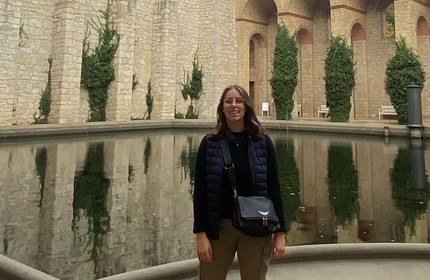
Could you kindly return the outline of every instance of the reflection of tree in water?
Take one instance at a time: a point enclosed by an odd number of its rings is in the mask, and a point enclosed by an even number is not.
[[[193,148],[193,137],[187,137],[188,147],[181,152],[180,160],[181,170],[181,183],[187,178],[189,173],[190,183],[190,193],[194,192],[193,191],[195,174],[195,165],[197,154],[197,150]]]
[[[428,207],[429,195],[428,191],[424,191],[414,190],[411,185],[411,159],[409,150],[405,149],[400,149],[394,162],[394,166],[390,171],[390,181],[392,188],[392,195],[396,208],[402,211],[404,216],[404,224],[410,228],[412,234],[415,234],[415,225],[416,221],[421,215],[425,213]],[[426,189],[428,189],[429,184],[426,177]]]
[[[36,152],[35,160],[36,168],[37,175],[39,176],[40,186],[41,184],[40,191],[40,199],[38,203],[38,207],[42,207],[42,203],[44,194],[45,186],[45,180],[47,165],[47,149],[45,148],[38,148]]]
[[[335,144],[331,143],[328,150],[328,183],[329,197],[332,208],[333,207],[336,218],[336,224],[344,226],[352,221],[354,217],[358,212],[359,208],[358,199],[358,174],[353,161],[353,156],[351,144]]]
[[[284,208],[287,229],[289,232],[292,221],[296,221],[297,217],[298,208],[300,205],[300,179],[296,161],[294,155],[294,145],[292,139],[285,139],[281,138],[276,141],[275,147],[278,159],[278,165]]]
[[[94,271],[95,275],[99,275],[98,270],[98,257],[103,242],[103,238],[109,230],[110,226],[110,219],[109,214],[106,208],[106,200],[110,181],[105,177],[104,170],[104,162],[103,143],[91,143],[88,148],[83,171],[76,174],[74,184],[73,214],[72,229],[78,238],[88,239],[86,244],[79,244],[79,246],[85,245],[85,247],[91,246],[92,241],[91,255],[90,258],[95,264]],[[86,236],[79,236],[79,223],[82,213],[88,218],[88,231]]]
[[[145,173],[146,175],[149,168],[149,161],[151,157],[151,142],[150,138],[147,138],[147,139],[144,151],[144,175]]]

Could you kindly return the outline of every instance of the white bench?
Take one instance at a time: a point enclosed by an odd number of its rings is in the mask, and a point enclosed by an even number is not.
[[[262,116],[268,116],[270,115],[269,110],[269,103],[267,102],[262,102]]]
[[[317,113],[318,119],[320,116],[324,117],[328,117],[329,115],[329,107],[326,106],[326,105],[322,105],[317,109]]]
[[[302,108],[301,104],[298,104],[296,105],[297,109],[298,117],[302,117]]]
[[[394,108],[393,106],[381,106],[379,109],[379,118],[380,120],[384,118],[382,117],[385,115],[395,115],[393,116],[397,115],[397,113]]]

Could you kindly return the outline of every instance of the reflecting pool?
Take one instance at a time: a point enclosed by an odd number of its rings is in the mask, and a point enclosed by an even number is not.
[[[204,130],[174,130],[146,131],[117,135],[111,134],[77,138],[62,138],[0,143],[0,249],[2,254],[61,279],[94,279],[155,265],[195,258],[194,239],[192,232],[192,195],[195,157]],[[428,243],[430,230],[428,205],[429,195],[426,168],[430,163],[430,154],[423,141],[417,140],[303,133],[282,131],[269,131],[277,152],[288,227],[287,245],[370,242],[403,242]]]

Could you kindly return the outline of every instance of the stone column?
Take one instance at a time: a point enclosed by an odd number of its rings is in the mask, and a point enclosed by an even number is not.
[[[108,95],[109,95],[106,110],[106,119],[114,121],[129,121],[131,117],[132,85],[134,70],[133,68],[134,54],[135,20],[135,2],[126,0],[116,0],[113,5],[115,11],[114,15],[117,29],[120,35],[119,46],[114,60],[115,70],[115,80],[110,84]]]
[[[367,76],[368,78],[367,43],[366,38],[358,36],[352,38],[352,44],[351,48],[353,52],[354,56],[354,62],[356,62],[355,68],[356,72],[356,85],[353,91],[352,100],[352,106],[350,114],[350,119],[359,118],[370,118],[369,100],[368,81]]]
[[[416,17],[413,13],[413,1],[405,0],[398,0],[394,2],[395,27],[395,35],[398,40],[400,36],[405,37],[409,46],[416,50],[417,48],[417,37],[415,28],[417,23],[415,23]]]
[[[82,57],[82,47],[84,36],[84,25],[85,21],[84,17],[86,0],[80,0],[68,1],[60,0],[56,0],[54,4],[54,22],[53,47],[52,86],[52,95],[51,112],[49,118],[49,123],[75,123],[79,122],[80,94],[81,67]]]
[[[350,18],[349,11],[342,5],[333,5],[332,3],[331,8],[331,33],[333,37],[340,36],[338,35],[345,36],[347,39],[349,44],[350,42],[349,30],[350,26]]]
[[[43,199],[43,203],[40,212],[40,234],[38,264],[43,271],[61,278],[69,273],[67,263],[72,251],[73,233],[71,227],[71,222],[73,219],[73,205],[74,183],[76,163],[76,159],[73,155],[77,153],[77,145],[62,144],[47,147],[47,166],[45,182],[45,189]]]
[[[125,138],[120,140],[110,140],[105,142],[104,151],[104,169],[106,177],[110,180],[110,187],[107,195],[106,208],[110,218],[110,230],[107,234],[100,258],[99,264],[101,271],[107,271],[112,274],[117,274],[125,271],[126,264],[123,261],[126,255],[126,236],[127,226],[126,222],[128,202],[129,181],[128,183],[129,173],[130,141]]]
[[[17,73],[16,57],[18,53],[20,38],[20,26],[21,10],[22,0],[11,0],[5,2],[2,6],[0,12],[0,94],[0,107],[2,108],[0,111],[0,123],[7,125],[12,125],[12,120],[13,112],[15,109],[14,97],[15,87],[15,81]]]
[[[175,108],[175,95],[177,88],[178,82],[181,81],[176,75],[176,57],[178,49],[177,26],[178,19],[177,16],[178,2],[163,0],[154,3],[154,27],[153,48],[154,52],[153,61],[153,79],[152,84],[153,88],[154,104],[153,116],[162,119],[173,119]]]
[[[236,31],[235,10],[235,1],[225,0],[205,0],[201,2],[200,14],[200,21],[205,23],[200,25],[199,52],[203,68],[203,80],[204,92],[198,104],[201,112],[200,118],[214,118],[219,98],[225,86],[234,83],[240,82],[241,85],[248,89],[249,79],[249,67],[248,56],[244,55],[249,53],[248,39],[241,38],[242,43],[237,45]],[[238,53],[242,53],[243,55],[239,65]],[[238,69],[243,78],[238,81]],[[243,48],[243,54],[238,48],[239,45]]]
[[[299,79],[300,81],[296,90],[295,103],[301,105],[302,116],[309,117],[313,117],[315,109],[314,100],[314,86],[313,82],[314,70],[314,64],[313,62],[314,58],[313,53],[314,49],[313,47],[313,43],[308,36],[308,40],[302,41],[298,48],[300,48],[299,67],[302,70],[298,73],[301,75]],[[294,111],[293,119],[298,117],[297,107],[295,107],[293,113]]]

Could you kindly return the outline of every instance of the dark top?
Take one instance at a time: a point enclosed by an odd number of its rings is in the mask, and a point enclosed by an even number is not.
[[[206,163],[207,135],[202,140],[197,154],[194,187],[194,233],[205,231],[207,207],[206,178]],[[248,155],[249,132],[232,133],[237,139],[229,146],[237,183],[236,188],[239,195],[248,196],[252,195],[252,191],[250,187],[252,184],[252,178]],[[283,210],[282,200],[276,155],[274,145],[270,138],[267,135],[267,162],[268,170],[267,179],[268,193],[274,204],[280,225],[280,231],[286,231],[285,218]],[[234,203],[233,191],[228,181],[227,173],[224,169],[223,173],[221,193],[221,200],[220,219],[232,219]]]

